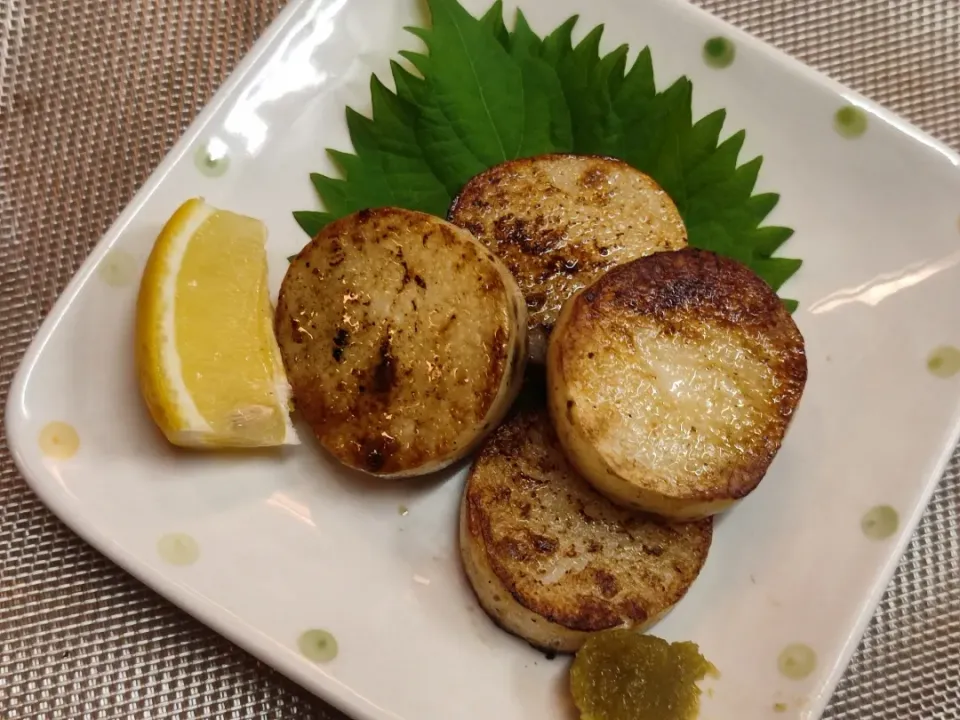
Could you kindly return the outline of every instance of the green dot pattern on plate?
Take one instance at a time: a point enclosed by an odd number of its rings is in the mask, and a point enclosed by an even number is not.
[[[952,346],[941,346],[934,349],[928,357],[927,362],[927,368],[936,377],[945,379],[953,377],[960,372],[960,348]]]
[[[302,633],[298,639],[298,648],[303,655],[313,662],[324,663],[332,661],[338,655],[338,643],[332,634],[324,630],[312,629]]]
[[[899,519],[897,511],[889,505],[878,505],[867,511],[861,519],[861,528],[864,535],[871,540],[884,540],[895,534],[899,525]]]
[[[778,668],[781,674],[792,680],[800,680],[809,676],[816,667],[816,652],[806,644],[790,644],[782,650],[778,658]]]
[[[229,167],[229,158],[227,153],[228,149],[226,145],[223,141],[216,139],[212,139],[207,143],[199,147],[195,156],[195,161],[198,168],[203,174],[209,177],[219,177],[225,174]]]
[[[783,713],[787,711],[788,707],[786,703],[778,702],[773,704],[773,708],[774,712],[779,713]]]
[[[736,49],[732,41],[723,37],[718,36],[709,39],[704,43],[703,50],[703,59],[708,66],[718,69],[729,67],[735,59]]]
[[[136,261],[132,255],[122,250],[113,250],[108,253],[98,267],[98,274],[105,283],[113,287],[126,287],[134,284],[137,279],[137,266]]]
[[[183,533],[171,533],[163,536],[157,541],[157,551],[161,558],[170,565],[185,566],[195,563],[199,558],[200,550],[197,541],[190,535]]]
[[[834,128],[843,138],[854,139],[860,137],[866,132],[868,124],[867,114],[864,111],[851,105],[847,105],[837,110],[834,116]]]
[[[41,452],[46,457],[57,460],[65,460],[74,456],[79,449],[80,443],[79,435],[73,426],[65,422],[55,421],[47,424],[41,429],[38,440]]]

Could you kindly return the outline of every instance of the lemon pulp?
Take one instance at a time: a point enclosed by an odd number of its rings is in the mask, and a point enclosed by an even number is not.
[[[235,447],[268,446],[297,442],[288,417],[289,392],[273,330],[265,248],[266,230],[261,221],[207,205],[200,198],[185,202],[165,226],[155,244],[141,282],[137,321],[137,359],[141,388],[154,420],[173,444],[197,447]]]

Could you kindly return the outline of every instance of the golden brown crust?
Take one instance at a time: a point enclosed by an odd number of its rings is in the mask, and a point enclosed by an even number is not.
[[[430,472],[462,456],[503,417],[519,386],[525,358],[525,314],[518,288],[502,264],[465,231],[438,218],[403,210],[386,208],[358,213],[330,224],[291,262],[281,288],[276,314],[276,331],[296,406],[326,449],[348,466],[381,475],[409,475]]]
[[[669,196],[649,177],[620,160],[598,156],[549,155],[512,161],[496,166],[472,179],[452,204],[449,220],[471,231],[486,246],[499,256],[517,279],[528,305],[532,360],[544,362],[547,339],[564,301],[615,265],[659,251],[678,249],[686,246],[686,231],[681,218]]]
[[[567,464],[545,410],[523,410],[497,430],[484,447],[470,475],[463,499],[462,542],[468,574],[485,608],[500,625],[540,647],[564,651],[574,651],[589,633],[616,627],[645,627],[658,619],[684,595],[705,561],[712,537],[712,520],[677,525],[620,509],[601,496]]]
[[[802,393],[807,372],[803,338],[779,298],[757,275],[741,264],[706,251],[687,249],[655,255],[617,267],[573,299],[565,309],[550,350],[550,403],[561,439],[575,465],[600,489],[618,501],[633,507],[680,518],[694,518],[717,512],[756,488],[777,452]]]

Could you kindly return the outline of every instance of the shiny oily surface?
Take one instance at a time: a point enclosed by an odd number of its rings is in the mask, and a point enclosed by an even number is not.
[[[712,539],[713,519],[687,523],[672,523],[620,508],[595,490],[567,463],[545,408],[533,406],[518,413],[496,431],[482,449],[466,484],[461,532],[468,574],[485,608],[497,618],[499,623],[539,646],[568,651],[577,649],[587,633],[617,627],[648,627],[685,596],[706,561]]]
[[[664,334],[655,328],[638,326],[631,332],[624,324],[599,322],[597,344],[609,349],[597,353],[593,359],[594,379],[586,375],[576,394],[589,397],[593,407],[612,420],[597,447],[604,456],[614,458],[641,458],[651,472],[677,479],[678,491],[695,490],[701,477],[736,458],[745,446],[758,442],[774,404],[770,394],[777,381],[763,354],[755,353],[743,342],[731,341],[730,333],[702,322],[686,322],[683,334]],[[604,380],[627,372],[632,381],[617,385]],[[630,332],[629,340],[622,342],[625,332]]]
[[[686,228],[672,200],[651,178],[621,161],[611,158],[565,155],[552,155],[514,161],[494,167],[470,181],[456,200],[450,214],[451,221],[466,228],[505,262],[523,290],[528,309],[532,359],[543,363],[547,341],[564,302],[611,267],[659,251],[680,249],[686,245]]]
[[[577,296],[563,312],[551,344],[548,367],[551,407],[561,438],[575,465],[598,487],[639,508],[685,518],[687,508],[652,505],[651,494],[667,503],[691,503],[690,517],[710,512],[692,503],[732,501],[747,494],[759,482],[779,446],[804,387],[806,375],[803,337],[775,294],[749,268],[709,252],[687,249],[670,253],[660,253],[617,267]]]
[[[577,654],[570,671],[570,685],[574,701],[584,720],[695,720],[699,714],[701,690],[696,684],[708,676],[717,674],[716,668],[701,654],[697,645],[691,642],[670,643],[660,638],[627,630],[614,630],[600,633],[588,640]]]
[[[404,210],[383,209],[358,213],[327,226],[290,264],[281,288],[276,313],[276,333],[298,410],[330,453],[349,466],[375,474],[420,474],[435,470],[460,456],[502,418],[520,381],[526,357],[525,334],[526,321],[522,298],[507,270],[467,232],[440,219]]]

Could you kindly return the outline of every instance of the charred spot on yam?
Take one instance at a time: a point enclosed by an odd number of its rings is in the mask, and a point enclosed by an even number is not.
[[[686,245],[686,229],[672,200],[652,179],[620,160],[593,156],[549,155],[506,162],[478,175],[467,184],[450,209],[449,220],[473,233],[485,246],[501,258],[516,278],[526,300],[529,318],[531,360],[544,362],[549,334],[565,301],[613,266],[659,251],[680,249]]]
[[[484,610],[502,627],[542,649],[573,653],[590,633],[616,627],[645,628],[678,602],[698,575],[708,553],[712,536],[712,520],[677,525],[620,508],[594,490],[567,462],[544,407],[523,409],[499,428],[486,442],[469,476],[461,504],[460,545],[465,571]]]
[[[342,463],[367,472],[390,477],[431,473],[465,455],[502,419],[519,389],[525,364],[513,361],[519,348],[526,348],[526,316],[521,294],[508,270],[467,232],[438,218],[405,210],[387,208],[360,212],[329,224],[289,265],[280,291],[275,324],[282,356],[297,406],[323,446]]]
[[[807,371],[803,337],[771,287],[744,265],[706,251],[686,249],[635,260],[613,269],[565,305],[551,342],[548,360],[548,395],[560,438],[571,461],[588,480],[614,500],[634,508],[679,519],[693,519],[719,512],[757,487],[780,446],[804,388]],[[572,401],[580,408],[577,413],[564,412]]]

